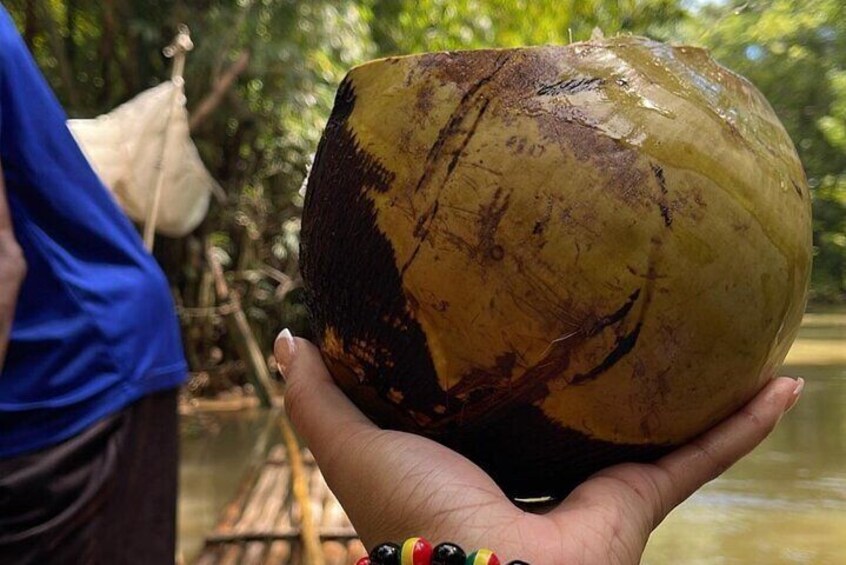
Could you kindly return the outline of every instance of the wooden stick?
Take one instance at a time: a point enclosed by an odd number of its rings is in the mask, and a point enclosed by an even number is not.
[[[243,556],[242,555],[238,565],[260,565],[264,563],[264,557],[267,552],[267,547],[265,543],[261,542],[250,542],[245,545]]]
[[[292,517],[293,498],[290,487],[291,483],[291,473],[290,466],[287,462],[287,456],[286,454],[284,470],[285,474],[282,480],[284,501],[283,507],[274,525],[274,532],[286,532],[293,529],[293,515]],[[299,529],[296,529],[296,538],[284,540],[276,540],[269,542],[269,549],[266,558],[266,565],[287,565],[292,562],[294,541],[299,540]],[[269,459],[265,464],[278,464],[275,462],[271,463]]]
[[[287,415],[283,413],[279,418],[279,425],[288,452],[291,469],[292,483],[292,492],[300,508],[300,533],[305,555],[305,562],[311,565],[324,565],[324,560],[320,542],[320,537],[316,531],[312,515],[312,510],[308,484],[308,478],[300,450],[300,446]]]
[[[231,305],[224,317],[227,322],[229,333],[233,338],[240,357],[249,367],[248,375],[262,406],[267,407],[273,406],[270,394],[273,386],[268,368],[263,353],[256,340],[236,293],[230,291],[224,275],[222,267],[210,248],[208,248],[206,255],[214,277],[216,294],[220,302]]]
[[[181,25],[178,33],[172,44],[165,48],[164,52],[167,57],[174,57],[174,62],[171,79],[174,86],[166,117],[164,138],[157,164],[158,174],[152,202],[148,207],[144,227],[144,243],[148,251],[152,251],[155,237],[155,231],[166,169],[167,159],[170,153],[169,148],[172,142],[173,130],[170,125],[174,110],[181,96],[184,96],[184,84],[183,75],[186,55],[193,47],[187,26]]]
[[[243,546],[238,544],[236,545],[232,545],[226,546],[217,565],[239,565],[243,552]]]
[[[295,528],[289,528],[289,529],[265,532],[259,531],[251,531],[224,533],[209,535],[206,539],[206,543],[211,544],[219,544],[260,541],[267,542],[282,540],[294,540],[302,536],[301,529]],[[350,528],[336,528],[332,529],[326,529],[320,533],[320,540],[330,540],[349,541],[357,539],[357,533]]]

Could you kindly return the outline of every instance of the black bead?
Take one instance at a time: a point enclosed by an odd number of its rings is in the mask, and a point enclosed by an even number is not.
[[[377,546],[371,551],[369,556],[371,565],[401,565],[401,551],[399,545],[392,543],[384,543]]]
[[[431,565],[465,565],[466,555],[464,551],[458,546],[449,542],[445,542],[438,545],[433,549]]]

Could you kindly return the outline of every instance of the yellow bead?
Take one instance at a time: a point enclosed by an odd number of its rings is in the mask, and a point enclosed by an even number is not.
[[[468,555],[467,561],[467,565],[500,565],[500,562],[497,556],[491,551],[487,549],[480,549]]]
[[[430,565],[433,550],[431,544],[423,538],[419,537],[414,537],[406,540],[403,544],[401,550],[401,565]]]

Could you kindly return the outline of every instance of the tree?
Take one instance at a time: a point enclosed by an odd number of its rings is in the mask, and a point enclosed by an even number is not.
[[[171,282],[183,316],[186,348],[193,371],[240,375],[235,352],[222,337],[225,330],[219,319],[204,313],[212,300],[212,277],[204,257],[210,245],[222,259],[261,344],[269,344],[282,325],[308,336],[308,326],[297,289],[298,228],[304,178],[341,78],[349,67],[379,56],[435,50],[528,45],[586,40],[597,26],[606,34],[633,33],[664,40],[688,41],[709,46],[724,64],[750,77],[769,98],[797,144],[814,191],[816,263],[814,273],[814,296],[828,298],[846,297],[846,225],[846,18],[840,0],[784,0],[710,5],[690,9],[684,0],[101,0],[5,0],[34,54],[71,117],[90,117],[106,111],[169,76],[169,61],[160,53],[181,22],[190,26],[196,47],[187,60],[186,84],[194,138],[208,167],[228,193],[227,205],[214,207],[208,219],[194,234],[182,241],[159,239],[155,251]]]
[[[595,26],[608,35],[619,32],[647,35],[657,39],[670,39],[687,14],[677,0],[469,0],[373,0],[373,36],[382,54],[400,54],[425,51],[549,44],[564,44],[589,38]]]

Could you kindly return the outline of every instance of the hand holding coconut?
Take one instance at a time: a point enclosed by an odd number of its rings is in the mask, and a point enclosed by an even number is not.
[[[367,548],[388,540],[399,541],[419,534],[434,542],[450,540],[464,547],[487,547],[496,551],[503,563],[518,558],[533,564],[637,564],[652,530],[678,505],[704,484],[715,478],[765,439],[785,412],[798,400],[804,382],[786,378],[774,379],[744,408],[699,438],[651,464],[623,464],[602,470],[580,485],[559,505],[542,515],[525,512],[516,506],[481,468],[452,450],[419,435],[379,429],[336,387],[316,347],[285,332],[276,342],[276,358],[287,380],[286,410],[311,449],[327,481],[351,519]]]
[[[309,178],[302,222],[301,269],[317,341],[330,375],[357,410],[332,386],[316,356],[310,363],[310,385],[291,368],[292,408],[333,488],[352,489],[343,502],[364,536],[403,533],[503,539],[508,552],[541,560],[556,547],[571,556],[603,554],[620,562],[636,560],[651,529],[675,505],[762,440],[788,404],[797,384],[773,379],[796,334],[805,304],[811,257],[810,193],[792,142],[765,99],[747,80],[719,66],[700,48],[674,47],[635,37],[617,37],[566,46],[428,54],[375,61],[352,69],[341,85]],[[508,501],[542,497],[566,501],[543,518],[524,514]],[[333,450],[311,416],[334,422],[332,435],[346,439],[345,450]],[[352,491],[375,502],[359,506]],[[343,404],[343,419],[328,414]],[[307,394],[320,386],[325,396]]]

